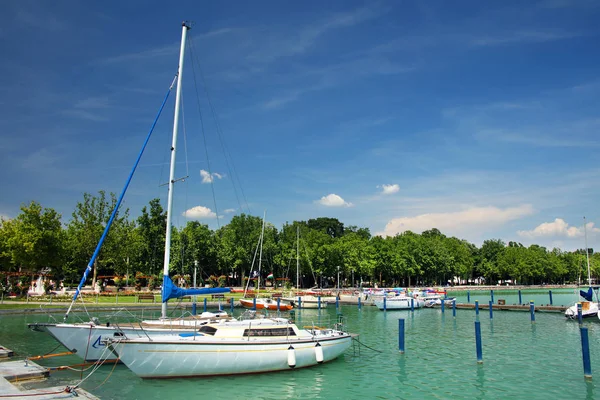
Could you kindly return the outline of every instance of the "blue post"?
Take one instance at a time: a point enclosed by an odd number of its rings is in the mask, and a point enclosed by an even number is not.
[[[414,298],[411,298],[411,312],[414,312]]]
[[[253,308],[251,309],[256,310],[256,298],[254,298],[253,301]]]
[[[493,319],[493,301],[490,300],[489,303],[489,309],[490,319]]]
[[[490,291],[491,295],[491,301],[493,304],[494,300],[494,291],[492,290]]]
[[[277,300],[277,310],[279,313],[280,309],[280,306],[281,298],[278,297]]]
[[[583,323],[582,309],[582,305],[581,303],[577,303],[577,310],[578,320],[580,327]]]
[[[467,303],[470,303],[470,291],[467,291]]]
[[[207,299],[205,296],[204,301],[203,307],[204,306],[203,308],[205,313],[207,310]]]
[[[383,302],[383,306],[385,312],[387,309],[386,298],[384,295]]]
[[[456,299],[453,299],[452,302],[453,317],[456,317]]]
[[[231,315],[233,315],[234,309],[234,300],[232,296],[230,299],[230,307]]]
[[[399,352],[404,355],[405,349],[405,320],[403,319],[399,319]]]
[[[519,305],[522,305],[522,301],[521,290],[518,290],[519,301]]]
[[[336,296],[336,310],[339,309],[339,298],[340,297]]]
[[[445,311],[445,303],[444,299],[441,299],[441,310],[443,314]]]
[[[481,330],[480,325],[480,321],[475,321],[475,329],[476,341],[476,345],[477,363],[479,364],[483,363],[482,354]]]
[[[553,301],[552,292],[553,291],[549,290],[549,295],[550,305],[553,305]]]
[[[588,327],[581,327],[580,330],[582,350],[583,364],[584,372],[584,376],[587,380],[592,378],[591,367],[590,354],[589,350]]]
[[[197,314],[196,307],[196,302],[193,302],[192,305],[192,315],[196,315]]]
[[[319,294],[318,299],[318,308],[320,311],[321,307],[321,297]]]
[[[532,301],[530,302],[530,306],[531,322],[534,323],[535,323],[535,309],[534,302]]]
[[[361,299],[359,294],[358,301],[358,308],[360,311],[361,307]]]
[[[479,314],[479,304],[478,300],[475,300],[475,308],[476,316],[480,315]]]

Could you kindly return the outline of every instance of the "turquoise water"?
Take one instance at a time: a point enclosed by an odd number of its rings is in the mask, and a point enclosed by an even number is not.
[[[178,397],[209,397],[215,399],[313,399],[317,398],[340,399],[507,399],[537,399],[560,398],[589,399],[600,398],[600,324],[597,320],[585,321],[589,333],[593,381],[584,380],[578,324],[557,313],[536,313],[536,324],[531,324],[529,312],[495,312],[491,321],[487,312],[480,313],[484,364],[476,364],[474,329],[475,314],[473,310],[458,310],[454,319],[451,310],[429,309],[383,312],[373,307],[341,306],[349,331],[360,334],[359,339],[365,346],[357,344],[334,362],[310,368],[258,375],[164,380],[140,380],[123,365],[103,366],[83,382],[82,387],[105,399],[166,399]],[[40,315],[0,316],[0,343],[12,349],[21,357],[61,351],[52,338],[42,333],[29,331],[25,325],[29,322],[45,322],[47,317]],[[336,307],[330,305],[326,310],[306,310],[297,313],[297,325],[323,324],[327,319],[336,319]],[[45,385],[72,385],[86,377],[91,369],[83,373],[74,371],[55,371]],[[398,353],[398,318],[404,318],[406,325],[406,354]],[[41,365],[54,366],[80,363],[74,355],[40,361]],[[481,300],[489,301],[489,292],[481,295]],[[494,298],[505,298],[510,305],[508,294],[499,297],[496,292]],[[527,298],[538,295],[528,292]]]

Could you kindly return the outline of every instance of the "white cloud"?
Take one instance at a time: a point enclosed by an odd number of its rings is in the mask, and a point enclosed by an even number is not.
[[[330,194],[328,195],[323,197],[318,201],[317,202],[322,205],[330,207],[353,207],[352,203],[347,202],[341,197],[335,194]]]
[[[519,231],[517,232],[519,236],[527,238],[548,237],[556,237],[577,238],[585,236],[583,227],[569,226],[570,225],[561,218],[557,218],[552,222],[546,222],[539,225],[532,230],[526,231]],[[600,232],[600,229],[594,227],[594,222],[587,222],[586,227],[588,233],[596,233]]]
[[[223,212],[226,214],[235,212],[236,210],[232,208],[228,209],[225,209]]]
[[[209,172],[204,170],[200,170],[200,174],[202,178],[202,183],[212,183],[214,180],[214,178],[221,179],[222,179],[223,176],[222,175],[218,173],[214,173],[210,174]]]
[[[384,184],[380,186],[376,186],[379,188],[382,188],[382,194],[386,194],[385,195],[396,193],[399,192],[400,188],[398,184],[394,184],[386,185],[388,184]]]
[[[208,208],[203,206],[196,206],[184,212],[182,215],[190,219],[213,219],[217,217],[215,212]]]
[[[460,233],[478,231],[483,231],[491,227],[498,226],[510,221],[532,214],[534,211],[531,205],[526,204],[516,207],[502,209],[495,207],[476,207],[461,211],[456,212],[438,213],[432,213],[424,214],[412,217],[406,217],[394,218],[387,223],[384,231],[376,234],[383,236],[392,236],[407,231],[419,233],[429,229],[436,228],[446,234],[454,235]]]

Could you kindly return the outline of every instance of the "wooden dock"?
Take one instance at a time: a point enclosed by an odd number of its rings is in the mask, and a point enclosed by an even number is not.
[[[515,304],[511,305],[503,304],[493,304],[492,307],[494,311],[519,311],[530,312],[530,305],[528,304],[519,305]],[[548,305],[534,305],[534,312],[551,312],[564,313],[568,307],[564,306],[558,306],[552,305],[546,304]],[[456,306],[457,309],[475,309],[475,304],[469,303],[457,303]],[[479,303],[479,310],[489,310],[489,303]],[[445,308],[451,310],[452,306],[446,303]],[[436,305],[435,308],[440,308],[440,305]]]
[[[48,377],[49,373],[48,369],[30,361],[18,360],[16,361],[0,361],[0,397],[5,398],[32,398],[44,400],[73,398],[75,396],[84,399],[99,400],[99,398],[84,390],[79,388],[73,389],[63,386],[59,387],[51,387],[40,389],[34,389],[28,390],[23,388],[20,384],[21,382],[35,380],[42,380]]]

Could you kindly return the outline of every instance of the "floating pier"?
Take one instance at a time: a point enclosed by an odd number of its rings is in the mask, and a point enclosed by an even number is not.
[[[530,304],[519,305],[515,304],[511,305],[501,304],[492,304],[493,311],[499,310],[502,311],[522,311],[526,312],[530,311]],[[564,313],[567,308],[566,306],[544,305],[535,305],[534,308],[535,312],[551,312]],[[474,309],[478,306],[479,309],[489,309],[491,304],[484,304],[486,303],[478,304],[460,303],[456,303],[456,309]],[[433,307],[440,307],[438,304]]]
[[[84,399],[92,399],[99,400],[99,398],[80,388],[75,389],[65,386],[26,390],[21,387],[20,383],[24,381],[38,380],[42,380],[48,377],[49,373],[48,369],[30,361],[20,360],[15,361],[4,361],[0,362],[0,397],[9,399],[32,398],[44,400],[73,398],[75,396]]]

